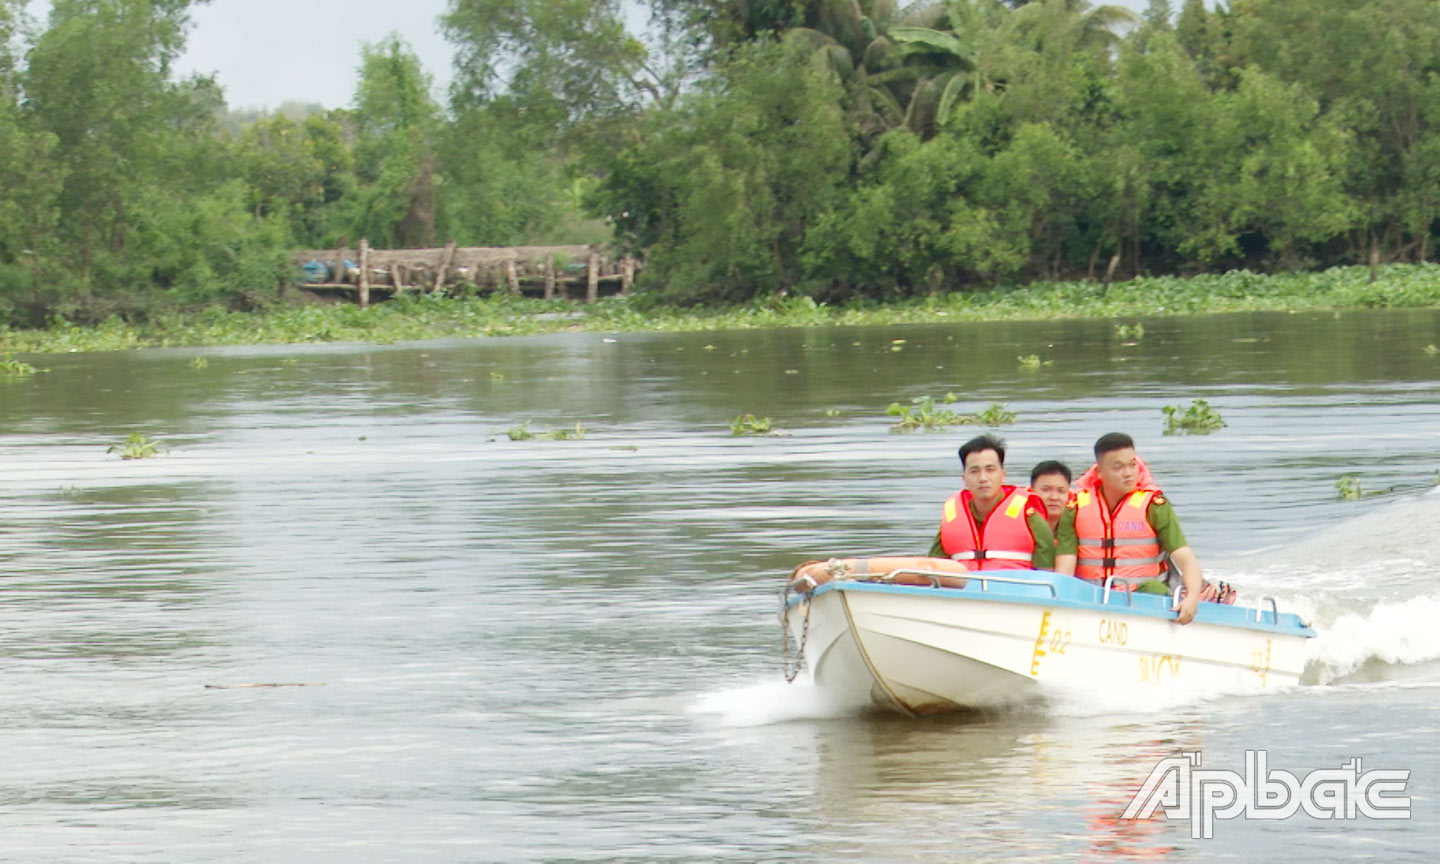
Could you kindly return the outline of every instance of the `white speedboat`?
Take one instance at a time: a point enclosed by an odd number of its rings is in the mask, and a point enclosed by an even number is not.
[[[1086,693],[1088,688],[1196,688],[1207,692],[1273,688],[1297,684],[1305,664],[1305,641],[1317,634],[1294,614],[1280,613],[1273,598],[1263,598],[1252,607],[1202,603],[1192,623],[1177,625],[1170,596],[1119,591],[1048,571],[1013,570],[972,573],[957,579],[954,573],[907,568],[864,578],[836,578],[819,584],[803,575],[791,583],[781,613],[817,686],[836,691],[842,698],[912,714],[1003,707],[1036,698],[1052,683],[1057,690]]]

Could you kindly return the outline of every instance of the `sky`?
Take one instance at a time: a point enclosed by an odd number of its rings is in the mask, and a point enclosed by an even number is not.
[[[178,75],[215,74],[230,108],[275,108],[287,101],[319,103],[328,108],[349,106],[353,100],[362,44],[379,42],[392,32],[397,32],[417,55],[435,83],[434,96],[442,100],[451,78],[452,48],[439,33],[438,18],[448,8],[449,0],[213,0],[192,10],[186,52],[175,65]],[[28,11],[43,23],[50,6],[49,0],[31,0]]]
[[[350,106],[353,98],[362,43],[377,43],[392,32],[398,33],[416,54],[433,80],[435,98],[442,102],[451,79],[452,48],[438,32],[438,18],[447,8],[450,0],[211,0],[210,4],[194,7],[186,52],[176,65],[178,74],[215,74],[230,108],[275,108],[287,101],[320,104],[327,108]],[[30,13],[41,19],[48,13],[49,0],[31,0]],[[1146,0],[1108,0],[1139,11],[1146,7]]]
[[[286,101],[317,102],[328,108],[348,106],[354,97],[362,44],[379,42],[392,32],[397,32],[421,60],[441,97],[449,83],[453,49],[439,33],[438,20],[449,0],[213,0],[209,5],[195,7],[186,52],[177,65],[177,73],[215,73],[231,108],[261,107],[274,108]]]

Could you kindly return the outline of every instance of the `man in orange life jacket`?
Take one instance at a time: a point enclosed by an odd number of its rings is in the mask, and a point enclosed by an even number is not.
[[[969,570],[1022,569],[1054,569],[1055,551],[1053,535],[1045,518],[1045,505],[1023,488],[1004,485],[1004,441],[985,434],[967,442],[959,449],[965,488],[946,501],[939,532],[930,550],[930,557],[944,557],[964,563]]]
[[[1132,591],[1139,583],[1162,578],[1166,554],[1179,570],[1186,592],[1177,609],[1177,622],[1185,625],[1193,619],[1205,585],[1198,560],[1186,540],[1170,505],[1158,487],[1139,485],[1139,468],[1132,438],[1122,433],[1109,433],[1095,443],[1096,482],[1077,491],[1076,498],[1062,516],[1058,527],[1056,571],[1099,582],[1113,575],[1115,588]]]

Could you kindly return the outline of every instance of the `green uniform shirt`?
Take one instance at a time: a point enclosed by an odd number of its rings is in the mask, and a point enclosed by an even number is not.
[[[1032,569],[1053,570],[1055,560],[1056,548],[1054,536],[1045,517],[1043,510],[1039,512],[1029,512],[1026,516],[1026,521],[1035,543],[1031,565]],[[927,557],[946,558],[938,530]],[[984,521],[976,514],[972,500],[970,509],[977,526]]]
[[[1155,495],[1151,500],[1146,511],[1146,520],[1156,534],[1163,552],[1170,553],[1188,544],[1168,498],[1162,495]],[[1075,529],[1077,507],[1068,507],[1062,513],[1056,532],[1056,553],[1062,555],[1078,555],[1078,536]]]

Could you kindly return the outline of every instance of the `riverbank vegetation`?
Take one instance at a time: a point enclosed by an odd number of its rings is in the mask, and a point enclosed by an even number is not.
[[[1440,218],[1440,6],[1428,0],[1235,0],[1218,9],[1200,0],[1152,0],[1145,14],[1073,0],[590,0],[451,0],[441,21],[455,56],[422,60],[396,37],[363,47],[352,105],[261,113],[231,110],[213,79],[174,76],[187,31],[190,0],[54,0],[46,22],[27,20],[25,0],[0,0],[0,322],[10,327],[0,351],[47,345],[382,339],[582,327],[663,329],[953,317],[1158,314],[1250,308],[1435,304],[1434,271],[1429,262]],[[551,305],[576,321],[528,320],[524,303],[475,300],[375,314],[296,305],[290,249],[333,247],[365,236],[376,248],[605,241],[646,261],[636,300],[587,311]],[[455,80],[444,104],[433,99],[425,62],[453,64]],[[651,13],[644,31],[626,31],[631,6]]]
[[[307,305],[238,312],[210,306],[196,311],[169,311],[134,322],[114,315],[95,325],[77,325],[58,317],[46,328],[0,328],[0,354],[116,351],[147,347],[228,346],[346,341],[386,344],[430,338],[506,336],[574,331],[669,331],[673,333],[777,327],[857,327],[863,325],[1113,318],[1256,311],[1302,312],[1367,308],[1415,308],[1440,306],[1440,265],[1387,265],[1373,283],[1366,268],[1344,268],[1312,274],[1259,275],[1248,272],[1180,278],[1144,278],[1105,287],[1099,282],[1041,282],[993,291],[949,292],[885,302],[862,299],[832,305],[801,294],[712,307],[675,307],[648,297],[611,297],[592,305],[566,301],[525,300],[507,295],[479,298],[405,297],[364,309],[351,304]]]
[[[979,321],[1048,320],[1070,318],[1125,318],[1133,330],[1135,317],[1265,311],[1292,312],[1372,308],[1415,308],[1440,306],[1440,264],[1382,266],[1379,279],[1371,284],[1366,267],[1338,268],[1319,273],[1262,275],[1242,271],[1215,275],[1143,278],[1107,286],[1099,282],[1037,283],[995,290],[948,292],[884,302],[859,297],[843,304],[828,304],[803,295],[771,296],[737,304],[677,307],[645,295],[607,298],[596,304],[516,298],[510,295],[469,298],[410,295],[365,309],[351,304],[280,306],[255,311],[232,311],[217,307],[161,313],[134,322],[116,315],[87,327],[57,317],[46,329],[0,328],[0,355],[194,346],[334,342],[391,343],[414,340],[536,334],[564,331],[621,332],[692,332],[787,327],[852,326]]]

